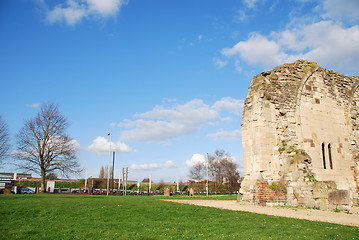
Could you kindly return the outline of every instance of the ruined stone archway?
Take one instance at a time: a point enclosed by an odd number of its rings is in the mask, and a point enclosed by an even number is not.
[[[242,130],[245,176],[240,190],[243,200],[266,204],[300,205],[325,208],[336,205],[345,207],[351,205],[353,200],[358,198],[353,175],[356,170],[353,166],[354,153],[357,149],[349,139],[353,138],[357,142],[357,132],[353,133],[353,128],[359,125],[351,116],[351,109],[357,109],[358,97],[354,97],[355,101],[350,100],[351,92],[355,93],[358,85],[358,78],[345,76],[322,68],[311,62],[301,60],[291,64],[285,64],[275,68],[271,71],[261,73],[253,78],[246,100],[243,113]],[[346,196],[338,200],[337,195]]]

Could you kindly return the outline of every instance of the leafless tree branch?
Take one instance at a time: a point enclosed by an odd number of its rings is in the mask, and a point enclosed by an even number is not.
[[[18,165],[24,169],[35,172],[41,176],[42,183],[41,185],[43,190],[46,191],[45,186],[45,179],[48,174],[58,172],[66,176],[72,173],[76,173],[80,171],[79,163],[76,157],[77,150],[75,145],[75,141],[66,135],[66,129],[68,126],[68,121],[61,113],[58,108],[58,106],[51,103],[43,105],[37,116],[26,121],[23,128],[19,132],[17,136],[17,144],[18,150],[16,157],[22,162]]]
[[[0,115],[0,163],[4,162],[2,161],[7,158],[9,149],[10,149],[9,138],[8,128],[7,125]]]
[[[223,150],[216,150],[214,154],[208,155],[208,165],[209,177],[213,184],[214,191],[219,191],[224,190],[232,192],[239,189],[238,179],[239,181],[239,173],[237,169],[237,165],[231,156]],[[196,179],[205,179],[207,169],[207,163],[203,162],[204,163],[198,163],[190,168],[189,177]]]

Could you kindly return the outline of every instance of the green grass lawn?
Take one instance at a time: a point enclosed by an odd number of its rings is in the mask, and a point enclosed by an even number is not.
[[[87,196],[39,194],[35,195],[0,195],[0,239],[119,239],[359,239],[359,228],[326,223],[316,222],[241,212],[189,205],[160,201],[160,197],[148,196]]]

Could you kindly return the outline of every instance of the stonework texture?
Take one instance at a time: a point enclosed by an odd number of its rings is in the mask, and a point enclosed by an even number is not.
[[[240,189],[240,200],[263,205],[278,205],[301,206],[325,209],[347,209],[358,202],[359,184],[359,90],[359,77],[348,77],[320,67],[315,63],[303,60],[299,60],[291,64],[284,64],[275,68],[271,71],[263,72],[253,78],[245,103],[242,121],[242,138],[245,176]]]

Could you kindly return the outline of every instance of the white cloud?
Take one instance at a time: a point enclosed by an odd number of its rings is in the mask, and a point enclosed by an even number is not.
[[[243,0],[243,4],[248,8],[252,8],[256,7],[257,2],[259,1],[257,0]]]
[[[221,122],[229,122],[227,123],[232,122],[235,120],[235,119],[231,117],[221,117],[220,121],[221,119]]]
[[[359,1],[357,0],[326,0],[322,2],[322,4],[321,8],[322,8],[324,12],[322,15],[323,18],[328,19],[335,19],[342,20],[350,22],[354,22],[359,20]]]
[[[162,164],[155,163],[145,164],[132,164],[130,168],[132,169],[139,170],[152,170],[157,169],[170,168],[174,168],[178,167],[172,162],[174,161],[169,160]]]
[[[305,59],[317,62],[321,66],[332,69],[348,75],[357,75],[357,67],[359,64],[359,0],[325,0],[321,1],[303,0],[296,0],[293,4],[292,10],[288,14],[289,19],[286,29],[274,31],[266,35],[256,32],[251,33],[247,39],[243,39],[233,46],[229,48],[225,48],[221,50],[222,55],[232,60],[237,71],[241,71],[249,65],[259,67],[266,70],[275,66],[288,62],[292,62],[298,59]],[[246,11],[251,11],[263,6],[264,1],[246,0],[242,2],[244,6],[235,17],[240,21],[246,19],[248,14]]]
[[[241,41],[237,43],[234,47],[230,48],[226,48],[221,51],[224,56],[229,57],[234,57],[253,65],[259,65],[265,67],[271,67],[279,64],[283,62],[287,55],[282,52],[278,43],[274,41],[270,40],[266,37],[258,33],[252,33],[247,41]]]
[[[359,26],[355,26],[346,28],[331,21],[322,21],[279,32],[273,32],[268,36],[264,36],[258,33],[252,33],[248,40],[238,42],[233,48],[226,48],[222,50],[222,54],[227,57],[233,57],[237,64],[242,61],[248,64],[268,68],[287,62],[292,62],[297,59],[305,59],[317,62],[319,65],[323,65],[343,71],[349,70],[355,70],[359,64]]]
[[[244,10],[240,10],[237,12],[237,16],[236,14],[235,19],[239,21],[240,22],[244,22],[248,20],[254,16],[255,15],[250,15],[249,13]]]
[[[144,113],[134,115],[135,120],[126,120],[116,125],[128,129],[121,132],[121,140],[130,141],[166,142],[167,141],[182,136],[191,134],[197,131],[204,126],[209,125],[212,120],[221,120],[221,112],[225,111],[228,113],[236,115],[240,115],[243,104],[243,100],[236,99],[229,97],[225,97],[216,102],[212,106],[205,104],[201,99],[195,99],[181,105],[175,105],[171,107],[157,106],[152,110]],[[228,119],[228,117],[222,119]]]
[[[211,134],[206,135],[217,140],[233,140],[240,139],[241,137],[241,131],[239,128],[238,130],[230,131],[224,131],[222,130],[218,132]]]
[[[31,154],[27,152],[23,152],[16,150],[12,150],[9,154],[11,155],[9,156],[16,157],[31,157]]]
[[[45,18],[48,23],[52,24],[60,22],[64,22],[69,25],[74,25],[78,23],[82,20],[86,18],[94,19],[98,19],[107,18],[113,16],[119,12],[122,6],[128,5],[128,0],[66,0],[66,2],[57,5],[52,9],[48,8],[44,1],[39,1],[43,9],[45,9]]]
[[[240,99],[235,99],[231,97],[223,97],[222,99],[218,101],[213,105],[213,110],[214,108],[217,112],[226,111],[230,112],[236,115],[241,115],[243,107],[244,107],[244,100]]]
[[[186,166],[190,168],[194,166],[199,163],[205,163],[206,161],[206,157],[200,154],[197,153],[192,155],[191,159],[187,160],[186,162]]]
[[[55,6],[53,10],[48,11],[46,14],[46,21],[50,23],[51,24],[64,21],[65,22],[69,25],[73,25],[80,21],[85,15],[86,17],[86,11],[85,6],[80,4],[79,2],[72,0],[68,0],[65,6],[62,4]]]
[[[36,108],[40,107],[40,104],[38,103],[35,103],[31,104],[26,104],[25,107],[30,108]]]
[[[201,34],[199,34],[198,36],[198,40],[200,43],[203,38],[203,35]]]
[[[213,61],[214,65],[220,69],[224,67],[228,64],[228,61],[222,60],[218,58],[214,58]]]
[[[171,98],[166,98],[166,97],[162,99],[162,102],[165,103],[170,103],[175,102],[178,100]]]
[[[124,5],[125,5],[129,2],[128,1],[118,0],[85,0],[87,1],[89,5],[88,8],[90,12],[92,12],[100,14],[102,16],[110,16],[115,14],[119,11],[121,6]]]
[[[137,120],[126,120],[120,124],[121,127],[128,128],[132,128],[129,130],[123,131],[121,135],[122,139],[129,141],[164,141],[171,139],[197,131],[200,128],[208,121],[216,118],[219,116],[217,112],[212,109],[201,100],[196,99],[181,105],[177,105],[171,108],[166,108],[162,106],[156,106],[153,110],[140,114],[136,114],[134,118],[142,118]],[[144,120],[146,119],[153,119],[151,120]]]
[[[259,7],[265,3],[267,1],[265,0],[242,0],[242,5],[234,17],[234,20],[240,22],[246,22],[251,19],[256,17]],[[274,3],[274,5],[268,10],[267,8],[266,11],[272,11],[272,9],[276,3]]]
[[[80,145],[78,141],[76,139],[72,139],[71,142],[71,143],[76,149],[80,149]]]
[[[109,151],[110,143],[107,138],[100,136],[99,136],[95,139],[94,139],[91,145],[86,148],[90,151],[91,151],[95,152],[99,154],[108,153]],[[122,142],[112,142],[111,145],[111,151],[123,152],[125,153],[133,151],[133,149],[126,144]]]

